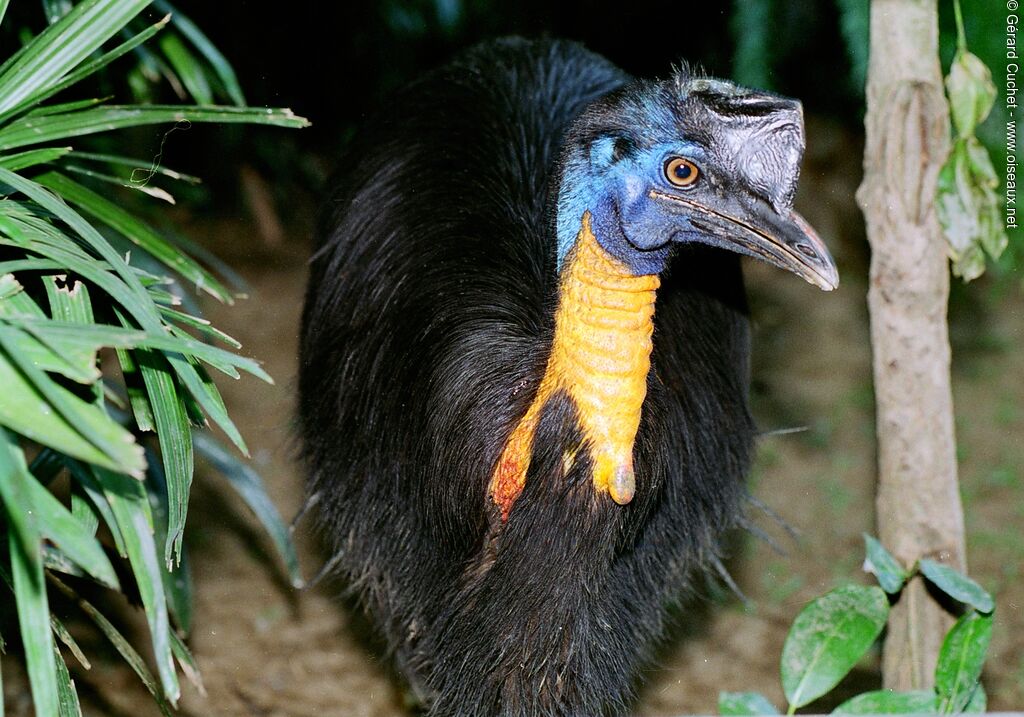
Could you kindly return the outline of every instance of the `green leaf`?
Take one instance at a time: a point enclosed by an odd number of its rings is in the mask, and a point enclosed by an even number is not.
[[[91,669],[91,664],[78,644],[61,621],[52,614],[50,620],[52,630],[57,639],[67,647],[82,667],[87,670]]]
[[[53,162],[71,151],[71,147],[49,147],[0,156],[0,166],[11,171],[18,171],[41,164]]]
[[[264,527],[273,542],[285,565],[292,585],[297,588],[302,587],[303,583],[296,553],[288,528],[281,518],[276,508],[269,498],[259,476],[252,468],[236,459],[228,450],[205,431],[195,431],[193,437],[197,452],[212,464],[229,482],[247,504]]]
[[[961,50],[956,53],[951,65],[950,72],[946,79],[946,85],[953,124],[959,137],[965,138],[973,135],[977,126],[988,116],[996,97],[996,88],[992,80],[991,73],[985,63],[972,53]]]
[[[145,489],[140,482],[112,472],[97,468],[93,472],[96,481],[101,485],[122,535],[150,629],[154,653],[164,693],[173,705],[181,693],[175,670],[170,645],[170,627],[159,562],[153,537],[153,525]]]
[[[866,715],[885,714],[934,714],[937,710],[937,699],[934,691],[922,691],[896,692],[889,690],[879,690],[860,694],[842,703],[833,710],[832,714]]]
[[[204,290],[220,300],[231,304],[233,300],[231,294],[213,275],[179,249],[173,246],[146,224],[107,199],[57,172],[49,172],[36,178],[39,183],[51,189],[92,217],[112,228],[143,249],[163,264],[180,274],[200,289]]]
[[[765,697],[759,693],[753,692],[724,692],[719,693],[718,710],[720,715],[736,715],[740,716],[755,715],[776,715],[780,714],[779,710]]]
[[[141,450],[131,433],[114,421],[98,406],[85,402],[55,382],[40,369],[18,353],[18,344],[12,337],[11,329],[0,324],[0,378],[6,373],[11,374],[11,385],[16,390],[4,402],[6,406],[0,409],[0,422],[45,445],[65,450],[66,445],[55,445],[52,435],[42,434],[42,425],[58,413],[66,426],[75,426],[74,430],[103,454],[106,463],[139,477],[144,466]],[[39,402],[40,397],[45,405],[41,416],[34,412],[12,420],[7,420],[11,413],[23,408],[30,409]],[[38,394],[34,397],[18,390],[24,381],[7,361],[14,363]],[[37,423],[26,431],[26,423]]]
[[[880,585],[885,592],[893,595],[899,593],[909,576],[908,572],[900,564],[882,545],[879,541],[868,534],[864,534],[866,549],[866,557],[863,569],[867,572],[875,575]]]
[[[39,546],[38,538],[31,544],[23,545],[14,532],[8,532],[8,538],[13,586],[20,630],[35,711],[39,715],[58,715],[59,703],[56,669],[53,658],[55,648],[49,622],[50,612],[41,561],[29,557]]]
[[[112,623],[90,603],[76,594],[71,588],[58,579],[51,576],[51,582],[66,596],[77,603],[79,607],[99,628],[108,639],[125,661],[133,670],[153,697],[164,717],[173,717],[168,701],[156,680],[145,664],[144,660]]]
[[[32,104],[37,104],[90,76],[120,57],[137,48],[163,28],[170,18],[165,17],[110,51],[81,64],[73,71],[64,76],[62,80],[33,97]]]
[[[935,675],[937,691],[941,699],[943,712],[961,712],[971,699],[979,680],[991,638],[993,621],[992,616],[970,611],[962,616],[947,633],[940,651]]]
[[[66,556],[100,583],[115,589],[119,589],[119,583],[115,572],[100,544],[82,525],[57,499],[54,495],[36,481],[30,479],[26,482],[29,489],[29,500],[24,507],[35,511],[40,534],[57,545]]]
[[[0,131],[0,151],[123,128],[156,124],[169,124],[185,122],[244,123],[296,128],[308,126],[308,121],[283,108],[243,108],[226,106],[130,105],[109,105],[93,109],[40,117],[25,117],[12,121]]]
[[[790,630],[783,649],[781,664],[782,685],[791,708],[804,706],[832,689],[857,663],[878,637],[886,622],[889,606],[885,593],[880,588],[846,585],[835,589],[808,604],[797,617]]]
[[[202,67],[198,60],[185,45],[180,36],[173,34],[164,34],[159,41],[160,47],[171,66],[190,96],[199,105],[212,105],[214,101],[213,91]]]
[[[110,531],[119,555],[123,558],[127,558],[128,554],[125,539],[120,530],[117,520],[101,487],[94,477],[91,470],[87,469],[84,465],[73,459],[66,459],[66,464],[70,473],[93,507],[102,517],[104,523]]]
[[[177,566],[170,565],[166,562],[162,563],[162,578],[169,608],[178,628],[186,635],[190,632],[192,620],[192,585],[187,551],[183,545]],[[158,461],[147,451],[147,458],[151,467],[148,473],[150,479],[146,484],[158,542],[168,545],[168,506],[167,481]]]
[[[923,576],[934,585],[955,600],[975,608],[982,613],[991,613],[994,609],[994,602],[990,594],[986,591],[975,581],[950,567],[926,558],[919,561],[919,569]]]
[[[0,499],[4,505],[7,523],[10,528],[6,532],[20,541],[27,560],[36,564],[40,561],[38,548],[39,536],[38,519],[34,511],[26,509],[31,505],[31,483],[36,482],[28,473],[23,453],[15,437],[0,426]]]
[[[116,352],[118,357],[126,390],[138,430],[148,432],[156,430],[154,416],[140,371],[131,351],[120,348]]]
[[[172,639],[172,649],[176,658],[186,677],[193,685],[200,694],[205,697],[206,692],[199,669],[194,657],[182,640],[172,631],[171,635]]]
[[[0,386],[4,386],[4,400],[0,402],[0,425],[35,441],[87,462],[114,469],[122,469],[135,475],[141,475],[145,466],[141,448],[132,442],[129,434],[99,409],[83,401],[66,390],[52,383],[51,392],[61,393],[62,400],[76,404],[75,415],[97,424],[104,431],[121,430],[127,437],[116,456],[110,456],[85,438],[64,416],[57,412],[48,400],[10,362],[4,352],[0,350]]]
[[[218,49],[196,25],[175,6],[164,0],[156,0],[155,7],[170,14],[174,25],[186,39],[188,39],[210,64],[231,100],[238,106],[245,106],[245,99],[232,66]]]
[[[126,181],[131,184],[138,184],[146,182],[154,175],[159,174],[168,178],[192,184],[201,184],[201,179],[195,176],[176,171],[151,161],[144,161],[139,159],[118,155],[77,151],[72,151],[71,157],[126,167],[132,170]]]
[[[60,20],[49,27],[33,39],[19,58],[0,75],[0,116],[7,115],[18,108],[24,106],[51,87],[120,30],[148,4],[151,0],[84,0]]]
[[[984,714],[987,710],[987,696],[983,687],[979,682],[974,689],[968,702],[961,711],[966,714]]]
[[[191,429],[183,402],[170,365],[161,354],[150,351],[135,351],[135,359],[140,367],[150,405],[152,409],[161,450],[164,473],[167,480],[168,502],[168,521],[167,538],[164,548],[164,561],[167,566],[179,561],[190,488],[193,476],[193,452]]]
[[[54,653],[53,657],[56,670],[59,711],[59,717],[82,717],[81,708],[75,687],[62,656],[58,649],[54,646]]]

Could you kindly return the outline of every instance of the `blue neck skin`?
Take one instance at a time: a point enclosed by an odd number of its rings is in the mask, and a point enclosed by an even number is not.
[[[636,275],[658,274],[666,267],[673,241],[685,241],[694,231],[685,217],[667,215],[649,195],[650,188],[660,181],[665,157],[681,153],[698,158],[702,153],[696,146],[683,142],[661,144],[633,153],[629,158],[614,158],[613,138],[603,137],[592,142],[588,153],[582,151],[567,158],[562,173],[557,203],[556,230],[558,243],[557,264],[559,274],[579,234],[583,213],[590,211],[595,239],[613,257],[624,263]]]

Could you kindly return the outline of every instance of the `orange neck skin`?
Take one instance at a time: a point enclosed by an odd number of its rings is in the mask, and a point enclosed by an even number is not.
[[[568,394],[576,404],[580,425],[592,459],[594,490],[608,493],[616,503],[627,504],[634,496],[633,446],[645,396],[652,344],[654,304],[660,281],[658,275],[633,275],[625,265],[608,254],[598,243],[591,228],[590,212],[583,214],[580,232],[562,271],[552,351],[536,396],[507,441],[491,482],[491,494],[505,521],[523,488],[530,462],[535,432],[545,404],[560,390]],[[576,457],[567,453],[564,460],[566,473]]]

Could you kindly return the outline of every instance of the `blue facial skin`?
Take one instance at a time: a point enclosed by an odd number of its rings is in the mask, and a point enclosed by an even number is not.
[[[569,158],[564,166],[557,210],[558,270],[562,269],[566,257],[578,237],[584,211],[591,211],[593,231],[598,242],[609,254],[624,262],[635,275],[660,274],[668,260],[672,241],[680,242],[699,235],[683,214],[668,211],[663,202],[649,197],[652,189],[685,195],[686,189],[670,184],[665,175],[665,165],[672,157],[685,157],[701,167],[706,153],[699,145],[681,139],[617,152],[617,137],[603,136],[590,143],[589,152],[582,151]]]

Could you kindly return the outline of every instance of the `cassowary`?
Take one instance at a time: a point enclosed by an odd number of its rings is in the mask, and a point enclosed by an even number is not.
[[[323,216],[306,299],[301,339],[300,426],[309,483],[341,575],[368,610],[428,715],[620,715],[629,704],[640,671],[666,628],[666,614],[697,572],[718,560],[720,537],[739,519],[755,430],[748,409],[748,327],[738,254],[748,254],[795,273],[825,290],[837,286],[837,270],[820,238],[792,209],[804,141],[800,103],[681,70],[664,81],[636,80],[576,43],[506,39],[480,45],[396,93],[351,144]]]

